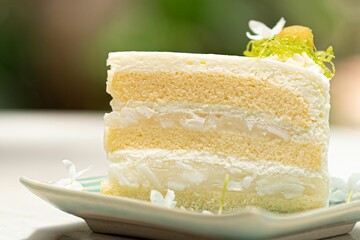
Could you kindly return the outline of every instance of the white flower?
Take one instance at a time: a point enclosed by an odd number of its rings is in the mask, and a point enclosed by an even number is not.
[[[252,20],[249,21],[249,29],[257,35],[252,35],[248,32],[246,32],[246,34],[248,38],[253,40],[270,39],[274,37],[276,35],[280,33],[284,26],[286,21],[285,22],[284,18],[281,18],[273,28],[271,29],[264,24],[258,21]]]
[[[90,169],[90,167],[88,167],[88,168],[78,172],[76,172],[75,166],[71,161],[67,160],[64,160],[62,161],[65,166],[68,173],[68,178],[58,180],[50,183],[56,186],[63,187],[69,189],[77,190],[81,191],[84,189],[82,185],[77,181],[76,181],[78,177],[79,177],[84,173]]]
[[[347,182],[347,183],[342,179],[334,177],[331,177],[330,182],[330,203],[335,203],[350,202],[351,200],[360,199],[360,174],[358,173],[353,173],[349,178]]]
[[[174,191],[170,190],[167,190],[167,195],[166,193],[165,199],[161,193],[155,190],[151,190],[150,197],[150,199],[151,203],[163,206],[170,208],[174,208],[175,207],[177,202],[173,200],[175,199],[175,195]]]
[[[213,213],[212,212],[207,210],[203,210],[202,213],[202,214],[207,215],[213,215]]]

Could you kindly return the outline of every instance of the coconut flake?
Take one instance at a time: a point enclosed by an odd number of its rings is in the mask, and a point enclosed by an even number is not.
[[[245,123],[249,131],[251,131],[253,128],[254,127],[254,123],[247,120],[245,120]]]
[[[161,185],[158,179],[154,173],[146,164],[142,164],[138,166],[137,165],[137,169],[140,174],[146,177],[147,177],[147,179],[153,183],[156,187],[160,187]]]
[[[253,177],[249,176],[247,176],[241,180],[241,185],[244,186],[242,187],[246,189],[249,188],[253,180]]]
[[[270,126],[266,127],[266,129],[267,131],[280,137],[286,141],[288,141],[290,138],[289,133],[285,131],[271,126]]]
[[[174,120],[171,119],[169,115],[170,114],[164,113],[159,113],[157,116],[161,126],[164,128],[172,127],[175,123]]]
[[[134,125],[138,124],[139,117],[140,117],[138,112],[135,109],[127,107],[125,107],[121,109],[119,117],[119,121],[123,127],[126,127],[130,125]]]
[[[175,123],[173,120],[165,118],[159,118],[161,126],[164,128],[172,127]]]
[[[175,190],[180,191],[184,190],[186,186],[185,184],[177,182],[172,181],[168,181],[168,187]]]
[[[304,194],[301,192],[292,192],[294,193],[290,192],[286,192],[284,193],[283,194],[284,198],[289,199],[291,199],[302,196]]]
[[[206,178],[206,176],[191,166],[180,161],[177,161],[176,164],[177,167],[184,170],[182,174],[181,175],[182,177],[193,184],[198,185],[203,182]]]
[[[266,179],[263,179],[256,182],[256,189],[258,196],[272,195],[281,194],[287,199],[291,199],[297,197],[302,196],[305,189],[305,187],[299,184],[294,183],[282,182],[276,182],[270,181]]]
[[[141,107],[137,107],[135,108],[137,112],[148,119],[150,119],[156,112],[152,109],[149,108],[145,106],[139,106]]]
[[[186,119],[180,120],[180,123],[182,127],[188,128],[192,130],[204,131],[204,128],[205,118],[199,118],[195,119]]]
[[[205,118],[204,129],[205,131],[212,130],[216,130],[217,125],[216,124],[216,117],[214,115],[210,115]]]
[[[227,186],[227,190],[232,191],[242,191],[243,189],[242,184],[241,186],[241,182],[231,181],[229,181]]]

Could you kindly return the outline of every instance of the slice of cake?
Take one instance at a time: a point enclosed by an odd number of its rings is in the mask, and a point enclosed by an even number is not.
[[[108,72],[107,91],[113,98],[111,104],[113,111],[105,116],[105,148],[110,162],[108,179],[102,183],[101,193],[150,201],[150,190],[157,190],[165,194],[169,188],[175,192],[177,205],[188,209],[218,211],[225,175],[229,177],[223,211],[228,212],[248,206],[255,206],[278,212],[294,212],[326,206],[328,202],[327,152],[329,136],[329,79],[332,72],[325,67],[322,57],[331,55],[330,51],[317,53],[314,49],[311,31],[298,27],[294,29],[280,29],[267,39],[251,40],[245,53],[249,57],[162,52],[115,52],[109,54],[108,63],[111,67]]]

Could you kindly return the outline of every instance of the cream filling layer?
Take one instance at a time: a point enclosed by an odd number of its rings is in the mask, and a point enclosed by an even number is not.
[[[247,161],[235,156],[230,156],[224,157],[213,154],[207,152],[199,151],[152,149],[129,149],[115,152],[109,154],[109,159],[119,161],[109,165],[109,179],[112,181],[117,181],[121,186],[150,188],[153,189],[171,189],[177,191],[181,191],[185,189],[194,191],[207,189],[221,191],[224,182],[224,178],[228,173],[230,178],[227,189],[229,191],[240,191],[250,193],[255,193],[259,196],[265,196],[269,195],[289,199],[295,198],[305,195],[318,197],[326,199],[328,194],[328,183],[326,171],[320,172],[309,171],[301,168],[282,165],[278,163],[261,160],[257,161]]]
[[[164,105],[139,102],[117,103],[112,102],[112,106],[115,111],[105,115],[104,119],[107,126],[124,128],[129,126],[144,125],[160,125],[165,128],[175,126],[180,126],[188,129],[202,131],[222,131],[245,132],[253,135],[274,138],[279,138],[286,141],[291,141],[301,143],[310,141],[314,142],[323,141],[327,141],[327,134],[323,129],[312,126],[306,129],[290,124],[288,119],[276,117],[263,112],[253,112],[234,108],[230,109],[226,106],[206,105],[194,104],[190,105],[180,104],[170,104]]]

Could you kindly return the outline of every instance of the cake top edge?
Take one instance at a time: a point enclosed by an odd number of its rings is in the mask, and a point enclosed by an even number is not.
[[[108,55],[108,59],[112,59],[115,58],[128,56],[131,57],[138,57],[155,56],[157,55],[161,57],[174,56],[172,57],[195,58],[219,58],[219,57],[243,59],[248,58],[244,56],[234,55],[219,54],[209,53],[194,53],[186,52],[164,51],[117,51],[115,52],[110,52]]]
[[[335,68],[332,59],[335,57],[331,46],[324,51],[319,51],[315,48],[314,37],[310,28],[298,25],[285,27],[286,20],[282,17],[272,29],[260,22],[253,20],[249,21],[249,26],[254,35],[246,31],[246,36],[250,39],[244,52],[244,56],[215,54],[209,53],[190,53],[157,51],[134,51],[112,52],[109,53],[107,64],[111,66],[124,63],[139,63],[150,60],[166,64],[166,61],[173,65],[174,63],[184,61],[188,63],[196,62],[205,65],[207,60],[219,64],[219,67],[225,67],[233,61],[232,65],[247,62],[252,62],[256,59],[261,62],[270,62],[277,66],[295,67],[302,70],[307,71],[324,76],[329,81],[335,73]]]
[[[134,65],[139,67],[153,65],[155,69],[159,69],[159,67],[166,69],[176,66],[192,65],[194,68],[201,66],[209,68],[215,68],[217,67],[227,69],[242,65],[241,68],[248,67],[257,66],[260,64],[270,67],[274,67],[285,68],[290,71],[294,71],[312,74],[314,74],[325,81],[327,79],[313,63],[306,63],[303,59],[298,60],[296,59],[292,59],[283,62],[273,57],[261,58],[255,58],[243,56],[233,55],[210,54],[198,53],[168,52],[150,51],[121,51],[117,52],[110,52],[107,61],[107,65],[116,68],[121,66],[123,70],[128,69],[132,69]],[[303,66],[305,63],[307,66]]]

